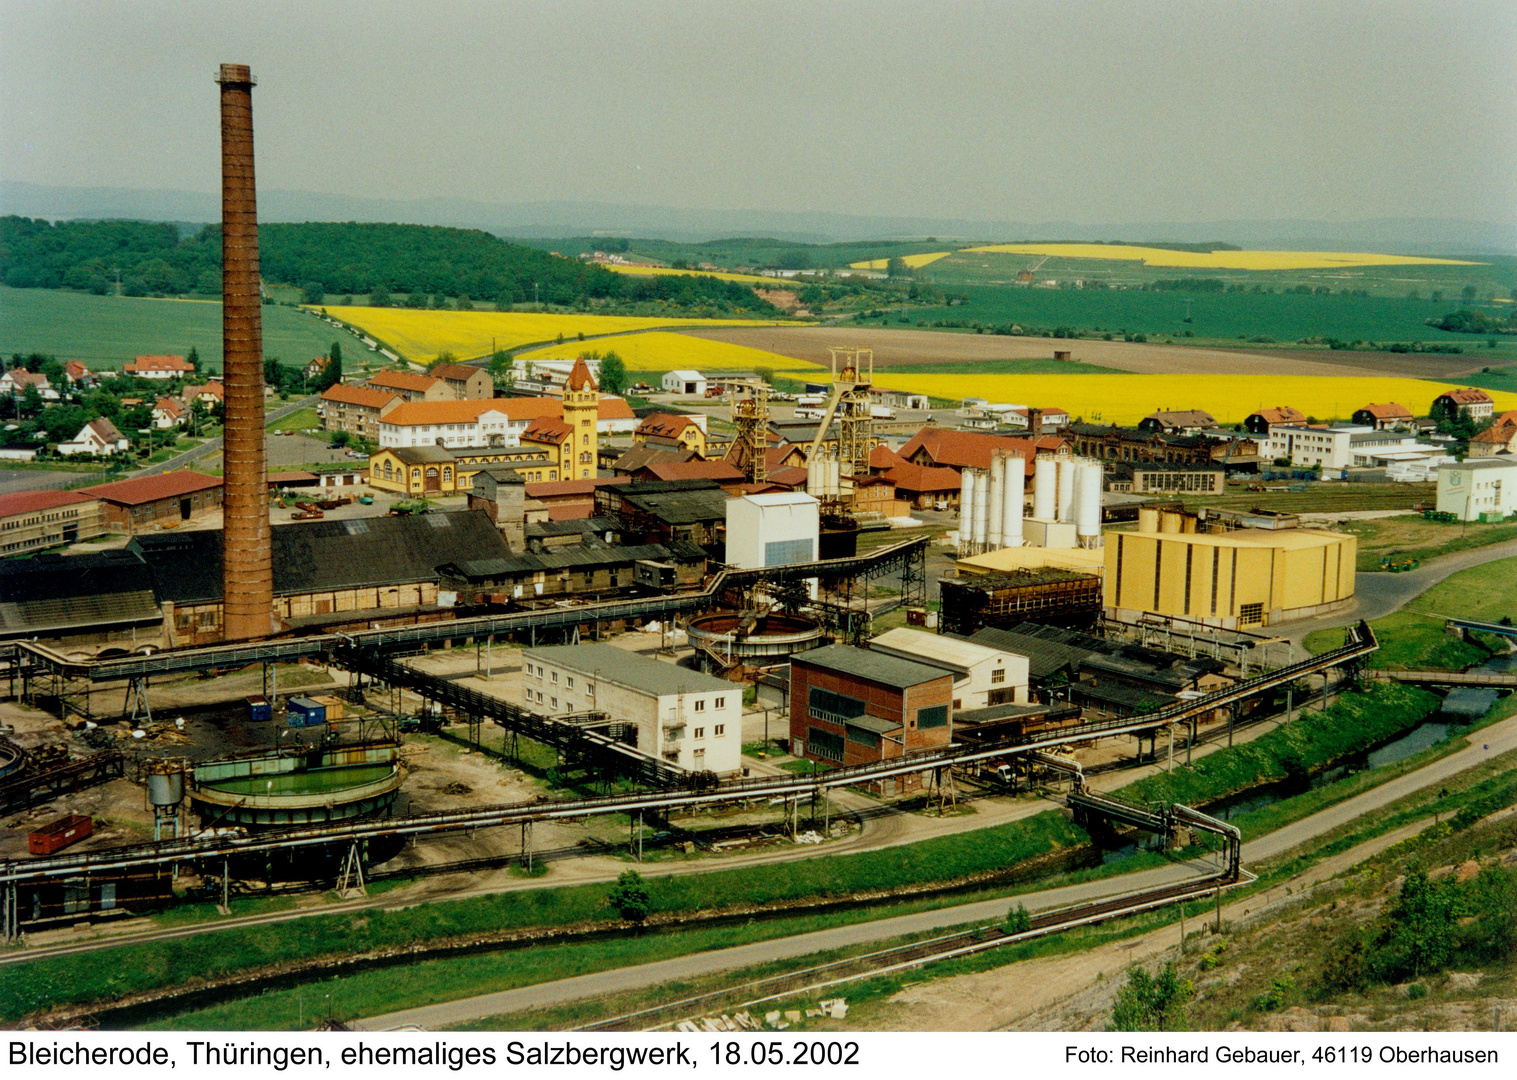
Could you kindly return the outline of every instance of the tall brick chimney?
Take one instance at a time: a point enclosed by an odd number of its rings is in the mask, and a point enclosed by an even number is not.
[[[254,82],[248,65],[222,64],[219,71],[222,157],[223,340],[225,411],[224,440],[224,637],[229,641],[266,637],[272,630],[272,556],[266,482],[260,272],[258,245],[251,92]]]

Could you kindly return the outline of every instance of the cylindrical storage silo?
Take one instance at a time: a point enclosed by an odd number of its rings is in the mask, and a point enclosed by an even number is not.
[[[988,516],[990,489],[990,475],[988,470],[976,470],[976,476],[974,540],[980,551],[984,551],[988,543]]]
[[[1005,484],[1005,469],[1006,459],[1004,453],[998,451],[992,455],[989,473],[989,490],[987,520],[987,550],[998,550],[1002,545],[1002,512]]]
[[[1033,518],[1045,521],[1055,520],[1056,515],[1057,479],[1056,475],[1057,463],[1052,457],[1036,456],[1034,460],[1034,485]]]
[[[1181,513],[1170,511],[1160,511],[1159,532],[1163,534],[1180,534],[1183,530]]]
[[[1144,507],[1138,510],[1138,531],[1142,533],[1158,533],[1160,529],[1160,511],[1155,508]]]
[[[961,471],[961,491],[959,509],[959,547],[962,552],[971,552],[974,539],[974,515],[976,476],[974,470],[966,468]]]
[[[1057,460],[1057,520],[1070,523],[1073,519],[1075,494],[1074,490],[1075,462],[1072,458],[1065,457]]]
[[[1077,477],[1076,532],[1079,545],[1084,548],[1100,547],[1101,529],[1101,498],[1102,468],[1098,463],[1088,462],[1080,465]]]
[[[1023,543],[1023,518],[1025,487],[1025,459],[1020,456],[1007,456],[1004,461],[1004,478],[1002,544],[1007,547],[1020,547]]]
[[[184,799],[184,775],[182,763],[173,761],[163,761],[149,766],[146,775],[147,794],[150,804],[156,807],[177,806]]]

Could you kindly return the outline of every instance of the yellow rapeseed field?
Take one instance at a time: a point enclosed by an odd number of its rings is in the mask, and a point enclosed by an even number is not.
[[[618,273],[636,276],[707,276],[727,281],[771,287],[782,287],[787,284],[787,280],[763,276],[719,271],[711,271],[635,265],[603,264],[604,268]]]
[[[955,253],[951,251],[925,253],[902,256],[904,263],[910,268],[919,268]],[[889,259],[875,259],[851,263],[850,267],[854,269],[886,270]]]
[[[809,367],[806,361],[754,348],[677,333],[653,331],[599,339],[592,342],[569,342],[517,354],[524,359],[570,359],[591,348],[599,352],[614,351],[622,358],[628,370],[662,372],[674,369],[693,369],[701,371],[754,371],[760,368],[782,371],[806,368],[809,376],[822,369]]]
[[[1073,243],[1034,244],[990,245],[965,249],[965,252],[1043,255],[1055,257],[1143,262],[1153,267],[1223,270],[1301,270],[1390,265],[1481,265],[1456,260],[1368,253],[1257,250],[1200,252],[1178,251],[1138,246]]]
[[[1187,375],[1090,374],[1042,375],[897,374],[887,369],[876,369],[875,380],[879,385],[955,401],[974,396],[997,402],[1059,408],[1088,421],[1131,425],[1155,410],[1199,409],[1211,413],[1221,424],[1236,424],[1261,407],[1290,405],[1319,420],[1348,419],[1356,409],[1370,403],[1398,402],[1418,415],[1427,415],[1433,399],[1453,385],[1407,378],[1337,376]],[[1517,407],[1517,394],[1491,391],[1498,412]]]
[[[755,320],[635,317],[525,312],[455,312],[384,308],[335,306],[324,308],[332,316],[359,327],[412,360],[427,362],[445,350],[465,359],[489,354],[494,349],[512,348],[533,342],[554,341],[560,334],[567,338],[614,334],[655,327],[701,325],[706,326],[774,326],[773,320]]]

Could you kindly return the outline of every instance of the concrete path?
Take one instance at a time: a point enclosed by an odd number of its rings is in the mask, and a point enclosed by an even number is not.
[[[1202,863],[1188,863],[1152,869],[1108,879],[1049,889],[1016,897],[979,902],[706,952],[386,1014],[362,1021],[359,1026],[372,1031],[408,1026],[429,1028],[454,1025],[506,1013],[554,1006],[575,1000],[652,987],[668,981],[696,978],[727,970],[799,957],[842,947],[886,940],[901,935],[1003,918],[1015,902],[1035,911],[1173,883],[1208,868]],[[1423,788],[1429,787],[1517,747],[1517,716],[1475,733],[1469,747],[1242,846],[1244,865],[1274,857]]]

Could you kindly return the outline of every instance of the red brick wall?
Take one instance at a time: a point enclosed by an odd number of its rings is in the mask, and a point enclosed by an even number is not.
[[[844,765],[861,764],[900,756],[904,753],[944,745],[950,741],[952,726],[952,676],[946,672],[941,678],[901,691],[848,675],[810,667],[799,659],[792,659],[790,680],[790,733],[793,747],[806,740],[810,726],[836,734],[844,740]],[[884,719],[903,723],[904,728],[893,737],[882,735],[878,750],[847,740],[843,725],[811,717],[808,706],[810,687],[817,687],[865,701],[869,713]],[[949,706],[949,723],[939,728],[917,730],[915,717],[918,710],[939,705]],[[831,762],[814,754],[808,745],[806,757]]]

